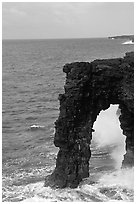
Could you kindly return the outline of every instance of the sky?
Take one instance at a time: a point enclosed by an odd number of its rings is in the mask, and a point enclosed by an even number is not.
[[[36,2],[6,2],[2,4],[2,39],[31,39],[66,38],[82,38],[101,37],[105,37],[117,35],[128,34],[134,34],[134,3],[132,2],[75,2],[44,2],[40,3]]]

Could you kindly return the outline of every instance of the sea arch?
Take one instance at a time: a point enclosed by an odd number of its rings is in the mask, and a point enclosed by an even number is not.
[[[92,154],[91,157],[89,170],[90,168],[90,174],[98,169],[98,173],[101,169],[118,170],[122,167],[122,163],[124,159],[124,155],[126,154],[126,136],[121,132],[123,132],[120,126],[120,124],[119,117],[121,113],[120,112],[119,105],[117,104],[115,105],[110,105],[110,107],[104,111],[101,111],[96,120],[94,123],[93,128],[95,130],[92,135],[91,145],[90,146]],[[96,166],[93,165],[97,164],[96,165]],[[98,152],[97,150],[98,147]]]
[[[89,176],[89,162],[91,155],[90,147],[92,136],[94,123],[101,110],[105,110],[109,108],[111,104],[118,104],[121,111],[121,114],[119,118],[123,133],[126,137],[126,153],[124,157],[123,166],[128,165],[132,166],[134,162],[133,156],[134,148],[134,118],[133,93],[134,61],[133,52],[126,54],[124,58],[96,60],[90,63],[88,62],[78,62],[67,64],[63,67],[63,70],[66,74],[65,93],[59,95],[60,105],[60,113],[58,119],[55,123],[55,133],[54,142],[55,146],[59,147],[59,151],[57,157],[55,170],[47,179],[46,177],[45,185],[49,185],[63,188],[66,187],[77,187],[81,180]]]

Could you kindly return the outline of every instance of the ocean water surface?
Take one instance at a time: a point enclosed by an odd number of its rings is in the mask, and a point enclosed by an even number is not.
[[[98,124],[95,124],[96,131],[91,144],[92,156],[90,160],[90,177],[86,179],[75,189],[52,189],[49,187],[44,187],[44,177],[51,174],[55,166],[58,149],[53,145],[54,131],[54,123],[59,114],[59,106],[58,95],[64,92],[65,74],[62,70],[64,64],[76,61],[91,61],[99,58],[108,58],[123,57],[125,53],[134,49],[133,44],[123,44],[124,40],[113,40],[104,38],[98,39],[71,39],[49,40],[3,40],[2,45],[2,154],[3,194],[3,201],[13,202],[14,201],[91,201],[95,202],[104,201],[133,201],[134,194],[133,183],[133,168],[120,169],[122,159],[124,152],[125,136],[123,136],[119,127],[119,123],[116,112],[119,106],[111,106],[109,110],[105,111],[105,116],[101,115],[98,119]],[[104,124],[102,121],[106,123],[110,121],[108,127],[114,127],[112,131],[108,130],[107,132],[103,131]],[[114,121],[115,126],[112,125]]]

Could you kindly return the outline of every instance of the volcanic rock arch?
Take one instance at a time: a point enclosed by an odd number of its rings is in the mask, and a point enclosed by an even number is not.
[[[91,142],[93,129],[92,128],[97,116],[101,110],[105,110],[109,108],[111,104],[118,104],[121,111],[121,114],[119,118],[123,133],[126,137],[126,154],[124,158],[123,165],[133,165],[134,139],[134,120],[133,91],[134,61],[133,52],[126,54],[124,58],[96,60],[90,63],[88,62],[77,62],[65,65],[63,70],[66,74],[65,93],[59,95],[60,105],[60,112],[58,120],[55,123],[56,132],[55,133],[54,144],[60,149],[57,156],[56,167],[53,173],[46,180],[45,185],[57,186],[62,188],[67,187],[77,187],[81,180],[89,176],[89,160],[91,156],[90,146]]]

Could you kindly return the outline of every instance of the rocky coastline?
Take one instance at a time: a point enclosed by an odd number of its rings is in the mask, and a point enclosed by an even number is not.
[[[123,166],[133,166],[134,162],[134,53],[130,52],[125,54],[124,58],[94,60],[93,62],[75,62],[70,64],[66,64],[63,68],[63,70],[66,74],[66,82],[64,86],[65,93],[59,95],[60,107],[60,113],[55,125],[55,132],[54,143],[56,147],[59,147],[59,151],[57,157],[55,171],[45,179],[45,186],[49,186],[62,188],[67,187],[76,188],[83,178],[89,177],[89,161],[91,158],[91,152],[90,147],[93,129],[93,125],[97,117],[101,110],[105,110],[109,108],[111,104],[118,104],[121,111],[121,114],[119,118],[123,133],[126,137],[126,154],[123,162]]]

